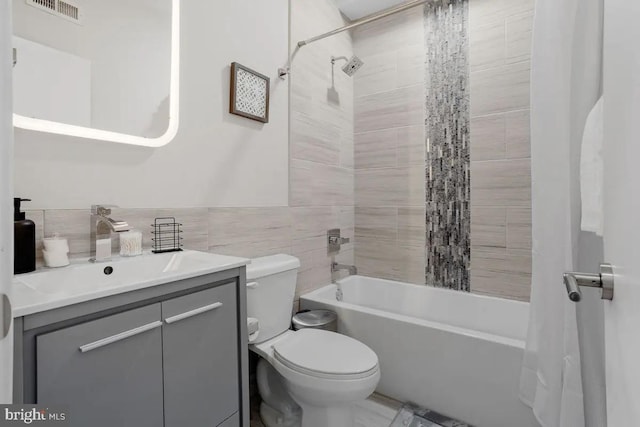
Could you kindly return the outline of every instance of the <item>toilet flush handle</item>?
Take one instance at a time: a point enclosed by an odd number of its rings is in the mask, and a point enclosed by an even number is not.
[[[249,289],[253,289],[258,287],[258,282],[248,282],[246,285],[247,288]]]

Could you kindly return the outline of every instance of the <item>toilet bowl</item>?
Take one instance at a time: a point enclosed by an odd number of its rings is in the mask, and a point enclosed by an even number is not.
[[[258,319],[260,332],[257,340],[250,345],[250,349],[262,357],[258,367],[258,386],[262,399],[261,416],[266,427],[285,426],[320,427],[351,427],[353,423],[352,404],[367,398],[375,389],[379,381],[380,375],[377,356],[370,348],[355,339],[333,332],[313,329],[289,330],[299,260],[286,254],[254,259],[247,269],[247,315]]]

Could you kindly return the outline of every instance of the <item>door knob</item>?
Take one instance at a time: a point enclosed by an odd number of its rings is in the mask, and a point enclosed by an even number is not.
[[[600,274],[590,274],[575,272],[568,272],[563,274],[563,280],[570,300],[574,302],[579,302],[582,298],[580,287],[593,287],[602,289],[602,299],[611,300],[613,299],[614,289],[614,276],[611,264],[600,264]]]

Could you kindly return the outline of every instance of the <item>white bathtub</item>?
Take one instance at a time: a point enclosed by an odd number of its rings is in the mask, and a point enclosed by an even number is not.
[[[302,296],[300,300],[301,309],[325,308],[338,312],[338,331],[366,343],[376,352],[380,360],[381,378],[377,392],[403,402],[412,402],[479,427],[527,427],[538,426],[531,410],[518,400],[518,385],[529,309],[526,303],[454,291],[360,276],[352,276],[338,282],[344,296],[342,303],[336,300],[336,285],[329,285]]]

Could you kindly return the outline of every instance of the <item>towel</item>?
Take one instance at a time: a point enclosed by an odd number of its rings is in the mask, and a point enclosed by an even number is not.
[[[599,236],[603,236],[603,142],[604,138],[603,131],[603,99],[601,96],[589,114],[586,121],[581,148],[580,171],[580,181],[582,204],[582,212],[581,227],[583,231],[593,232]]]

